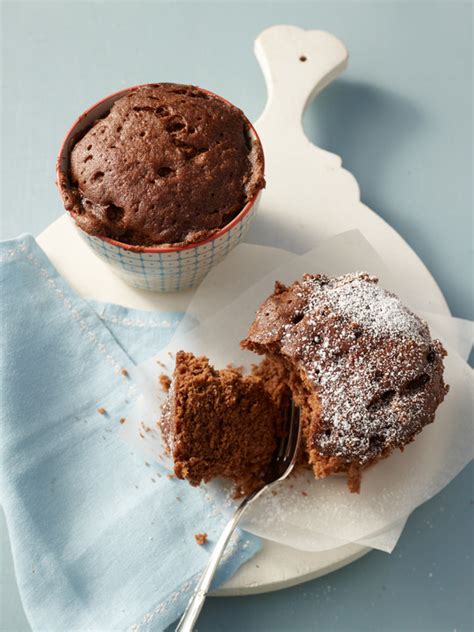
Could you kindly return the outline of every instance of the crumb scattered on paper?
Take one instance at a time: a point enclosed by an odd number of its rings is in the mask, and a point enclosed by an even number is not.
[[[104,415],[108,412],[107,411],[104,407],[99,407],[98,409],[97,407],[97,412],[102,415]]]
[[[204,545],[208,538],[208,534],[206,533],[198,533],[194,535],[196,542],[200,545]]]
[[[159,375],[159,383],[161,387],[164,392],[168,392],[170,388],[171,383],[171,379],[170,378],[167,374],[163,373]]]
[[[120,424],[124,424],[126,422],[126,418],[124,417],[120,417],[119,422]]]

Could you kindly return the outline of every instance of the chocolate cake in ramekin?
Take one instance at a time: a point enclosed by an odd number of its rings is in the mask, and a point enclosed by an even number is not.
[[[129,284],[146,289],[168,291],[184,289],[195,284],[242,239],[253,218],[260,191],[265,186],[263,151],[255,130],[242,112],[224,99],[203,89],[187,85],[164,83],[143,85],[124,90],[103,100],[83,114],[68,133],[58,158],[57,179],[62,199],[81,235],[100,257],[106,260]]]

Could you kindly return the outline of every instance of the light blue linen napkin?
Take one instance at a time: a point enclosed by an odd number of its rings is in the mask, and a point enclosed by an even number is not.
[[[26,236],[0,244],[1,286],[0,312],[2,356],[0,469],[0,492],[9,528],[17,577],[25,611],[34,630],[163,630],[178,617],[226,519],[203,490],[163,476],[139,457],[117,434],[121,417],[126,418],[137,392],[127,369],[167,343],[180,319],[180,314],[161,314],[135,311],[116,306],[89,303],[75,294],[56,271],[32,237]],[[221,568],[217,582],[222,582],[259,549],[259,539],[240,532]],[[208,532],[208,544],[199,547],[193,536],[199,532]]]

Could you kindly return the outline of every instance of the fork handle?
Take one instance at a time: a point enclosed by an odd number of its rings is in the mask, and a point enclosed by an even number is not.
[[[231,537],[250,501],[254,499],[262,489],[260,489],[244,499],[235,511],[232,517],[226,525],[215,546],[209,559],[208,563],[197,584],[180,621],[176,628],[176,632],[192,632],[195,624],[201,611],[209,590],[211,583],[229,540]]]

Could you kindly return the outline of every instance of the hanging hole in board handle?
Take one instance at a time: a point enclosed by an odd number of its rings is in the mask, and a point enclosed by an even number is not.
[[[258,126],[265,128],[272,121],[293,121],[298,134],[304,135],[301,123],[303,112],[311,100],[345,68],[348,55],[344,45],[334,36],[327,32],[315,30],[305,30],[289,25],[278,25],[266,29],[256,38],[255,51],[267,84],[268,98],[265,108],[258,122]]]

